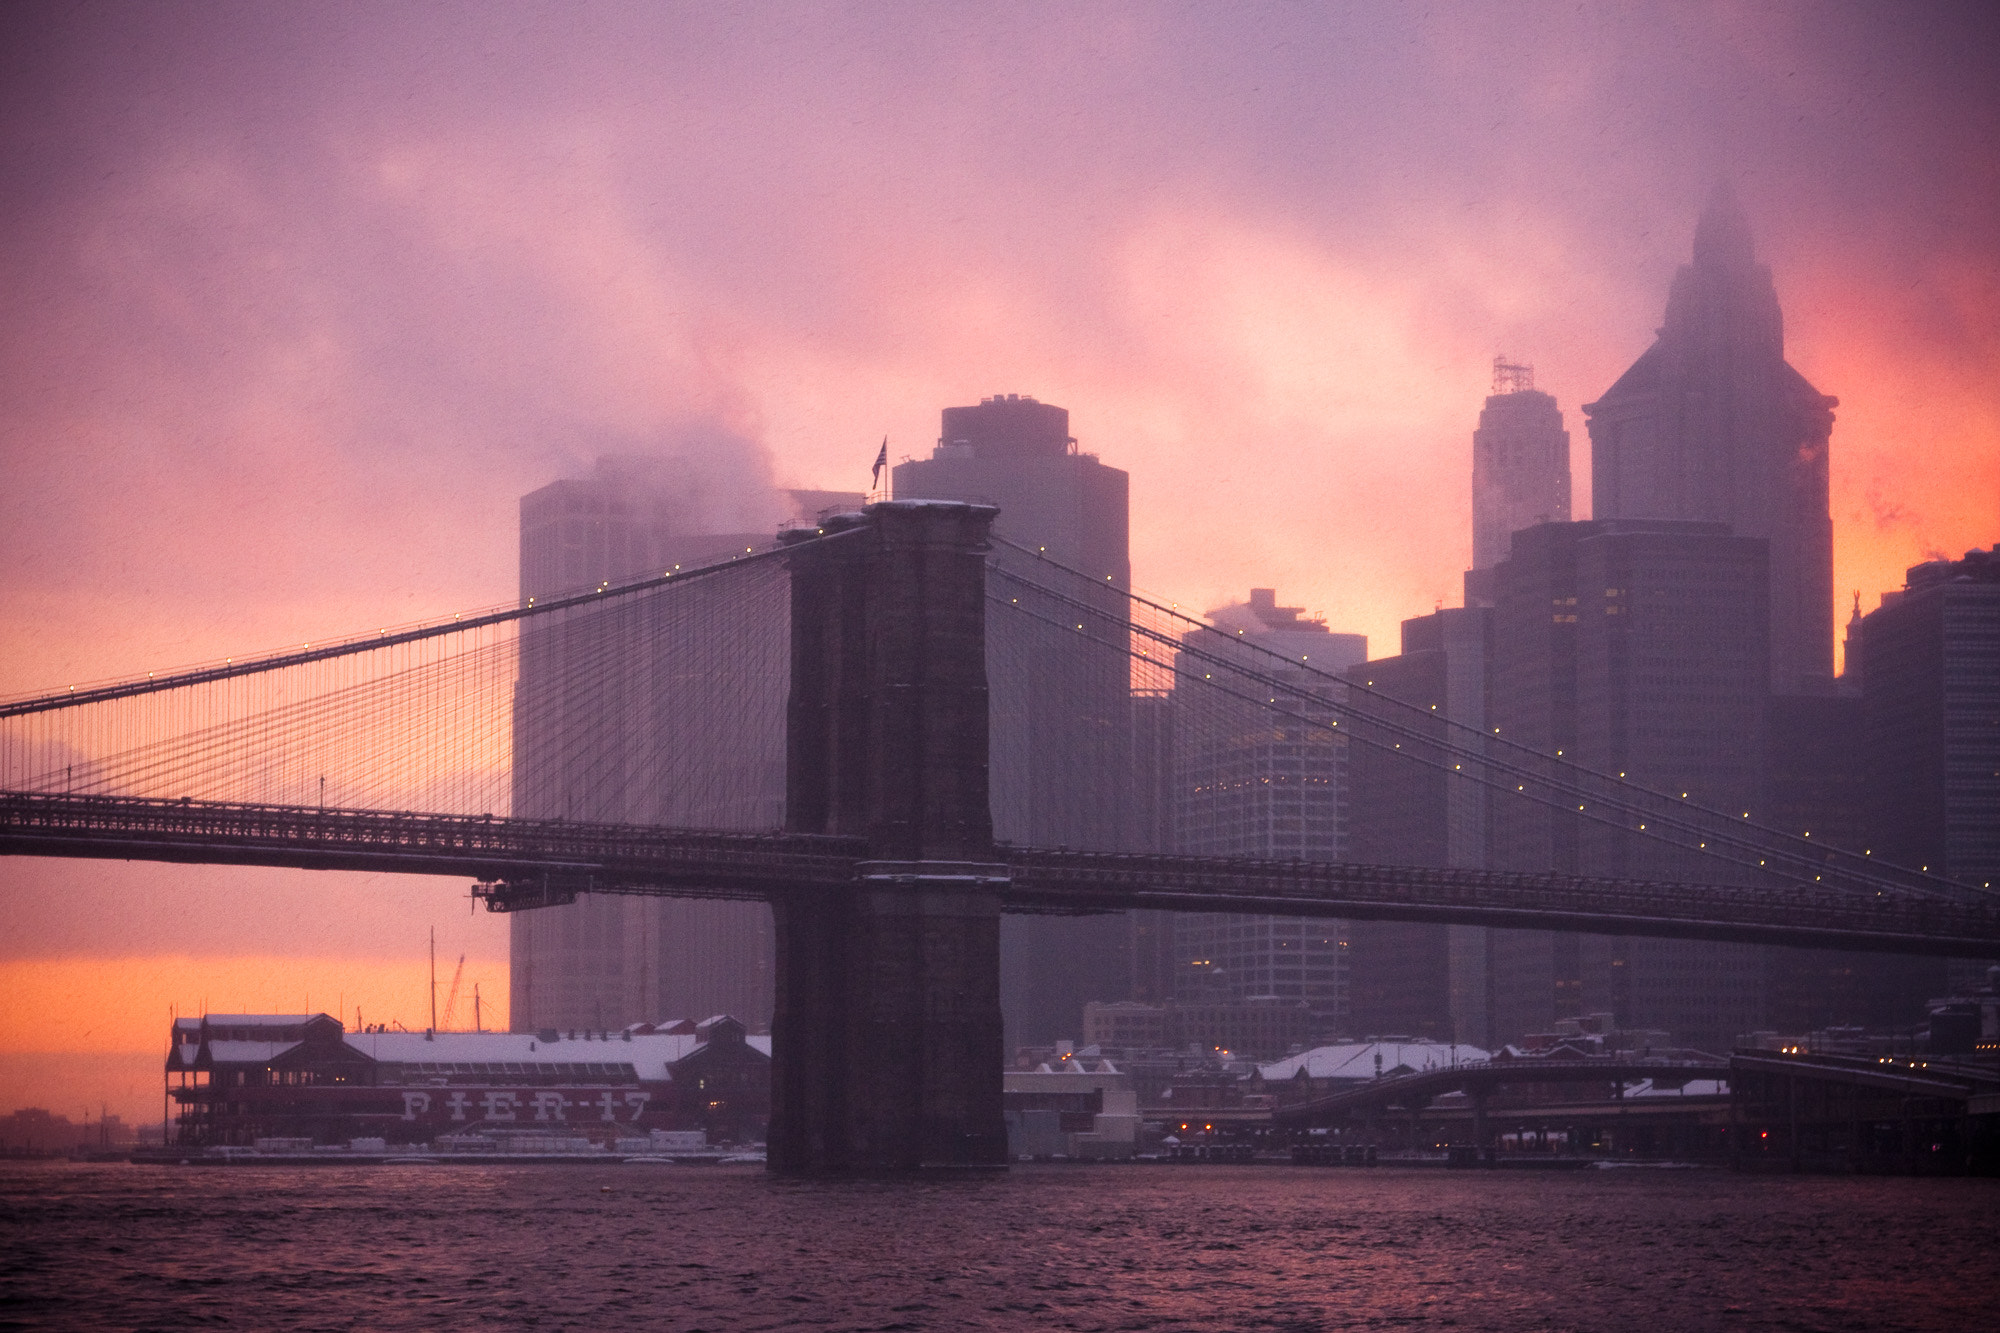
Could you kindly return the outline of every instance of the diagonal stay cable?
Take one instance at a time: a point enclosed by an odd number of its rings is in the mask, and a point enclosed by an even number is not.
[[[523,621],[583,606],[599,604],[776,559],[795,553],[801,543],[781,545],[690,570],[677,570],[621,584],[570,594],[552,599],[493,609],[445,622],[365,637],[350,637],[316,649],[300,649],[183,670],[164,675],[17,699],[0,704],[0,720],[241,677],[517,621]],[[856,528],[808,539],[813,543],[837,541],[868,529]]]
[[[1266,647],[1228,635],[1200,619],[1120,588],[1117,595],[1192,628],[1215,634],[1218,640],[1284,665],[1286,670],[1318,679],[1481,741],[1479,750],[1433,736],[1422,736],[1424,743],[1441,747],[1467,761],[1515,774],[1589,801],[1594,800],[1722,842],[1826,871],[1837,857],[1853,867],[1838,872],[1869,886],[1991,900],[1991,890],[1877,860],[1866,854],[1806,839],[1617,777],[1439,714],[1292,659]],[[1190,650],[1184,641],[1048,587],[997,561],[992,569],[1032,590],[1181,651]],[[1073,577],[1082,587],[1104,588],[1091,577],[1020,544],[995,536],[994,541]],[[1250,676],[1273,688],[1296,692],[1300,686],[1249,671],[1242,663],[1216,658],[1230,670]],[[1494,746],[1534,761],[1546,770],[1527,769],[1491,753]],[[1347,708],[1352,719],[1385,728],[1394,727],[1387,719]],[[1659,802],[1653,808],[1638,804],[1629,793]],[[1706,816],[1713,826],[1689,823],[1688,815]],[[1737,831],[1748,828],[1769,841],[1757,841]],[[1581,779],[1595,779],[1604,789],[1592,791]]]
[[[1338,732],[1338,723],[1296,712],[1215,681],[1210,675],[1199,676],[1172,667],[1175,675],[1215,693],[1251,705],[1263,714],[1282,717],[1337,735],[1346,735],[1351,742],[1386,752],[1391,751],[1390,743],[1362,736],[1358,731]],[[1515,796],[1550,809],[1575,814],[1607,828],[1627,832],[1637,831],[1598,812],[1572,811],[1553,797],[1521,792],[1480,776],[1446,767],[1444,760],[1433,760],[1397,747],[1394,752],[1414,763],[1446,774],[1459,776],[1498,792]],[[1668,846],[1699,854],[1717,861],[1782,879],[1783,875],[1772,867],[1750,864],[1749,860],[1662,839]],[[1079,627],[1065,624],[989,593],[989,598],[995,605],[1050,626],[1075,633]],[[1088,642],[1157,666],[1156,661],[1132,649],[1090,636]],[[1309,695],[1311,702],[1322,704],[1329,702]]]
[[[1461,765],[1445,770],[1442,764],[1426,764],[1473,780],[1485,786],[1569,813],[1582,813],[1592,820],[1656,842],[1767,873],[1783,868],[1766,864],[1771,858],[1790,864],[1789,873],[1814,876],[1815,882],[1825,883],[1824,875],[1831,873],[1860,888],[1879,893],[1890,889],[1900,894],[1913,892],[1941,897],[1961,897],[1967,892],[1966,887],[1943,881],[1928,883],[1902,883],[1873,874],[1831,869],[1824,858],[1818,860],[1757,844],[1736,834],[1736,821],[1720,819],[1716,828],[1707,828],[1685,819],[1594,794],[1584,789],[1570,787],[1569,799],[1585,798],[1575,811],[1544,796],[1529,794],[1526,782],[1509,789],[1482,776],[1484,769],[1498,769],[1527,779],[1538,786],[1564,791],[1564,783],[1491,757],[1478,756],[1415,729],[1357,711],[1347,705],[1284,680],[1255,671],[1238,660],[1195,648],[1156,629],[1122,619],[1110,612],[1066,596],[1003,568],[1000,573],[1030,591],[1111,623],[1116,628],[1149,639],[1173,649],[1177,657],[1190,656],[1228,673],[1257,683],[1275,695],[1280,693],[1311,701],[1314,705],[1344,715],[1351,725],[1348,735],[1371,747],[1387,748],[1359,733],[1372,728],[1403,737],[1418,745],[1441,749],[1471,763],[1475,771],[1467,774]],[[1166,668],[1193,681],[1199,678],[1141,652],[1093,639],[1097,643],[1158,668]],[[1609,806],[1641,822],[1634,828],[1603,819],[1601,810],[1593,814],[1584,808],[1593,802],[1600,806]],[[1746,860],[1722,855],[1721,849],[1707,846],[1710,840],[1726,845],[1733,845],[1749,855],[1764,853],[1754,868]],[[1669,830],[1678,831],[1696,845],[1666,837],[1654,824],[1665,824]],[[1406,710],[1435,724],[1439,719],[1427,711],[1404,704]],[[1247,695],[1234,695],[1263,709],[1275,703],[1275,697],[1260,702]],[[1062,625],[1039,616],[1035,617],[1065,630],[1082,629],[1082,625]],[[1319,677],[1330,684],[1352,685],[1323,673]],[[1284,657],[1274,654],[1289,670],[1297,667]],[[1414,751],[1395,749],[1406,758],[1417,759]],[[1238,640],[1219,636],[1222,642],[1244,647]],[[1911,880],[1919,879],[1917,872],[1908,872]],[[1203,676],[1201,683],[1213,685],[1213,681]],[[1973,890],[1974,900],[1984,900]]]
[[[1759,844],[1735,834],[1740,825],[1725,818],[1718,819],[1717,828],[1708,828],[1670,814],[1663,815],[1657,810],[1638,807],[1573,787],[1569,789],[1570,799],[1583,798],[1583,802],[1572,812],[1566,803],[1558,807],[1553,800],[1529,793],[1525,782],[1514,787],[1510,794],[1571,813],[1583,814],[1593,822],[1709,858],[1768,873],[1787,868],[1768,865],[1767,861],[1775,859],[1789,864],[1788,873],[1813,876],[1815,882],[1824,883],[1826,875],[1830,873],[1865,891],[1927,894],[1942,897],[1960,897],[1970,892],[1974,900],[1986,900],[1975,890],[1933,877],[1923,877],[1930,882],[1904,883],[1871,873],[1834,869],[1825,861]],[[1441,763],[1432,766],[1473,780],[1494,790],[1506,792],[1507,788],[1483,776],[1485,769],[1497,769],[1559,791],[1565,790],[1562,783],[1493,757],[1471,754],[1436,737],[1389,720],[1358,712],[1348,705],[1314,692],[1303,690],[1296,684],[1256,671],[1239,661],[1194,647],[1159,630],[1122,618],[1104,609],[1065,595],[997,565],[995,571],[1029,591],[1062,603],[1074,610],[1095,616],[1124,632],[1127,638],[1134,634],[1172,648],[1178,656],[1191,656],[1231,674],[1256,682],[1275,694],[1282,693],[1310,700],[1317,706],[1342,714],[1352,724],[1359,722],[1360,728],[1353,727],[1346,733],[1364,744],[1379,746],[1360,732],[1370,729],[1379,729],[1393,735],[1399,735],[1420,745],[1444,750],[1472,764],[1475,771],[1467,774],[1459,765],[1446,770]],[[1635,828],[1602,818],[1602,810],[1594,812],[1585,809],[1594,800],[1641,822]],[[1123,648],[1094,639],[1104,646],[1156,667],[1168,665],[1127,646]],[[1735,847],[1747,855],[1760,855],[1757,866],[1750,866],[1747,860],[1723,854],[1721,848],[1707,846],[1711,841]],[[1662,830],[1652,826],[1663,823],[1698,845],[1667,838]],[[1406,710],[1434,724],[1439,720],[1434,713],[1403,704]],[[1323,673],[1316,673],[1326,684],[1352,687],[1352,683]],[[1276,700],[1259,701],[1244,695],[1237,695],[1260,708],[1269,708]],[[1281,655],[1266,653],[1285,664],[1287,670],[1298,670],[1298,666]],[[1242,647],[1248,646],[1235,639],[1219,636],[1222,642]],[[1414,752],[1396,748],[1405,758],[1418,759]],[[1171,668],[1175,674],[1196,679],[1176,666]],[[1912,881],[1919,878],[1916,872],[1907,872]],[[1067,631],[1082,627],[1059,625]],[[1014,609],[1033,615],[1017,605]],[[1760,826],[1753,826],[1761,832],[1767,832]]]

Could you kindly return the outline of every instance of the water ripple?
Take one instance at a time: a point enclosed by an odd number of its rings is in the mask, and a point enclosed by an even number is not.
[[[591,1167],[220,1169],[10,1163],[0,1167],[0,1329],[364,1329],[1005,1330],[1325,1330],[1424,1327],[1496,1330],[1694,1329],[1931,1330],[1989,1327],[2000,1302],[2000,1248],[1992,1243],[2000,1181],[1736,1177],[1720,1172],[1501,1173],[1236,1167],[1024,1168],[995,1179],[902,1182],[774,1182],[752,1167],[638,1171]]]

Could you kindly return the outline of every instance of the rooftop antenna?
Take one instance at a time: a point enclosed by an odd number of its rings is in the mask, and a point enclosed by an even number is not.
[[[430,928],[430,1027],[433,1032],[437,1027],[436,969],[435,962],[435,926]]]
[[[1492,393],[1497,395],[1534,390],[1533,365],[1509,363],[1504,353],[1495,356],[1493,365]]]

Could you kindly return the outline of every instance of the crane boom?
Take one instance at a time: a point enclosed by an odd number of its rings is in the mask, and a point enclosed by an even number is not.
[[[450,1027],[459,995],[466,955],[461,954],[454,973],[440,1025],[446,1029]]]

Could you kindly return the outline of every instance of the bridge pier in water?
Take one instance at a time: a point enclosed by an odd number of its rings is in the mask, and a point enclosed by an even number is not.
[[[999,998],[999,910],[1006,869],[995,865],[987,782],[988,715],[984,633],[985,555],[994,508],[952,502],[889,502],[828,521],[825,540],[800,541],[792,558],[792,681],[788,711],[787,826],[790,832],[862,836],[871,853],[852,886],[800,888],[775,895],[777,983],[769,1160],[772,1171],[791,1174],[884,1173],[1005,1166],[1007,1158],[1002,1103],[1003,1034]]]

